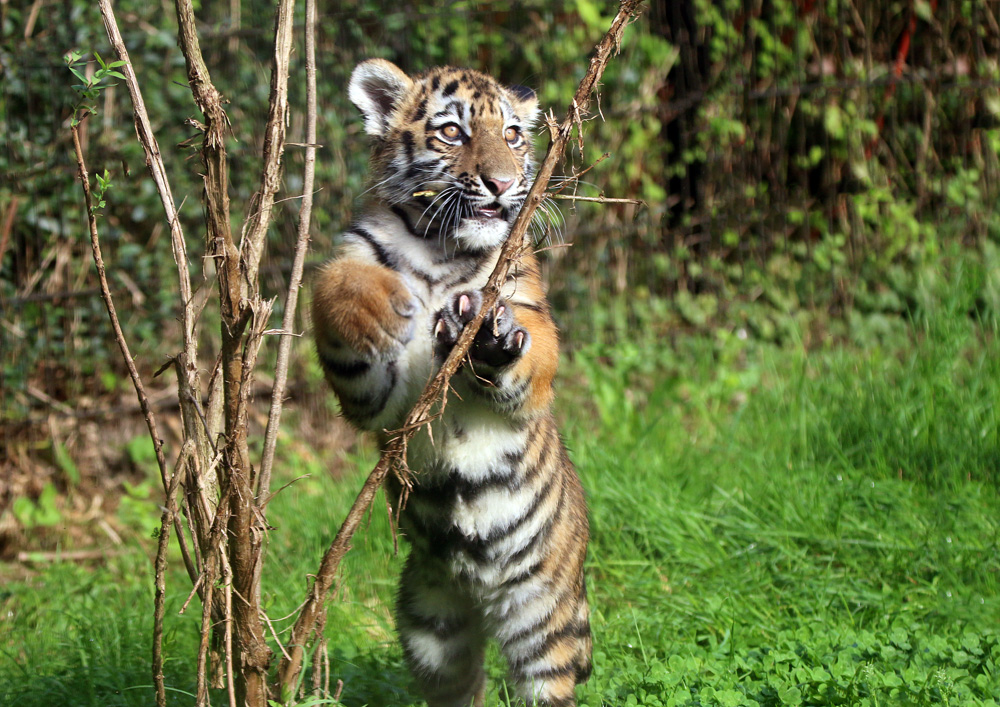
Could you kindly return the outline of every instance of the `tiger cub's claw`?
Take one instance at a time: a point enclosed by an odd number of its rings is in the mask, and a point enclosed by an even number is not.
[[[473,361],[495,368],[499,368],[508,365],[528,351],[531,343],[530,334],[525,328],[518,326],[508,303],[500,301],[492,312],[487,313],[468,353]],[[452,294],[446,306],[439,311],[434,327],[435,353],[442,359],[448,354],[464,328],[479,312],[482,302],[482,294],[476,290]]]

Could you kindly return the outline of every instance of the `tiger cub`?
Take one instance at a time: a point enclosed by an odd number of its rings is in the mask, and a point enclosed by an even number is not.
[[[417,474],[399,523],[411,545],[398,592],[396,621],[406,660],[431,707],[483,705],[485,696],[484,643],[495,637],[507,659],[510,683],[528,704],[575,706],[574,685],[587,679],[591,669],[591,640],[583,566],[589,532],[583,490],[557,431],[550,407],[559,344],[535,256],[524,255],[508,277],[499,303],[480,328],[466,362],[454,378],[443,415],[408,443],[408,464]],[[347,418],[358,427],[377,432],[384,444],[453,346],[460,331],[480,310],[482,289],[497,262],[500,247],[524,201],[534,175],[530,131],[539,114],[533,91],[506,87],[477,71],[444,67],[411,77],[386,60],[369,60],[355,67],[348,95],[363,115],[365,130],[374,140],[370,203],[345,234],[335,258],[322,269],[315,282],[313,317],[319,360]],[[400,487],[389,484],[390,498],[399,499]]]

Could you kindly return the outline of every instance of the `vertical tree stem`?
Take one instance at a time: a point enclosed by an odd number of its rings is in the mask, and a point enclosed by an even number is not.
[[[86,166],[80,139],[79,124],[74,124],[71,129],[79,176],[83,190],[94,262],[98,273],[101,293],[112,324],[116,339],[132,380],[154,447],[155,454],[166,496],[166,508],[161,519],[161,536],[158,546],[156,565],[153,644],[152,651],[152,669],[157,696],[157,704],[161,707],[165,704],[165,689],[162,672],[162,623],[165,588],[162,581],[166,570],[166,544],[169,538],[166,524],[178,521],[174,512],[173,500],[180,474],[176,472],[168,477],[165,457],[154,415],[149,405],[145,390],[119,322],[107,278],[100,245],[97,220],[89,183],[89,175]],[[183,528],[178,526],[178,533],[183,533]]]
[[[282,323],[282,335],[278,351],[274,384],[272,389],[271,404],[265,437],[257,494],[258,504],[262,511],[266,509],[268,498],[274,454],[286,383],[298,294],[302,279],[305,257],[308,250],[311,213],[313,202],[316,150],[316,88],[315,35],[316,15],[315,0],[306,0],[305,44],[306,48],[306,89],[307,105],[306,110],[305,159],[302,200],[298,220],[298,235]]]

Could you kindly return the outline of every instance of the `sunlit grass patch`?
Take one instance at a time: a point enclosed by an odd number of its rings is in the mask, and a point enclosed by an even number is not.
[[[592,344],[569,357],[560,388],[562,429],[588,492],[594,536],[588,561],[596,660],[593,677],[579,692],[582,705],[995,705],[1000,698],[1000,505],[996,488],[1000,347],[992,330],[960,319],[915,323],[904,344],[859,350],[848,347],[818,351],[762,346],[729,333],[679,340],[670,348],[640,337]],[[131,552],[96,570],[60,564],[0,589],[0,705],[149,705],[152,697],[149,669],[152,540],[142,535]],[[332,677],[344,680],[343,705],[419,705],[402,662],[390,614],[400,565],[381,497],[347,557],[325,622]],[[262,601],[283,641],[314,571],[376,455],[364,442],[335,465],[355,471],[334,479],[327,461],[294,445],[280,445],[282,483],[308,472],[273,499]],[[176,560],[167,603],[166,667],[171,704],[190,704],[200,608],[195,600],[184,617],[176,615],[190,588]],[[491,706],[504,691],[502,661],[493,651]]]

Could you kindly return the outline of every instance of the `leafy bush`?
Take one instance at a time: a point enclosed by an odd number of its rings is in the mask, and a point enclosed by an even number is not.
[[[573,343],[643,324],[660,330],[742,328],[753,338],[788,342],[803,330],[809,346],[829,336],[875,341],[928,304],[921,288],[948,260],[963,257],[987,263],[976,297],[976,316],[997,313],[996,259],[1000,222],[995,206],[1000,195],[1000,97],[996,8],[982,0],[938,7],[870,2],[862,16],[848,2],[755,4],[685,0],[672,4],[654,3],[631,28],[601,87],[601,119],[588,122],[585,148],[570,155],[562,171],[568,175],[611,153],[584,176],[579,193],[642,198],[645,207],[558,202],[566,221],[560,230],[575,247],[551,251],[552,297]],[[28,8],[4,6],[1,48],[4,149],[0,151],[0,216],[12,218],[0,262],[0,297],[3,302],[3,416],[17,419],[48,403],[116,393],[123,374],[111,343],[87,256],[85,225],[66,140],[74,99],[62,57],[68,51],[108,53],[95,6],[68,1],[32,17]],[[343,91],[351,68],[364,57],[385,56],[413,72],[444,62],[476,66],[509,82],[537,86],[543,104],[561,113],[584,67],[581,58],[600,35],[615,7],[592,0],[525,1],[504,8],[439,2],[406,9],[377,0],[324,9],[319,36],[320,105],[314,255],[320,261],[350,217],[363,186],[367,153],[359,122]],[[86,125],[90,166],[112,180],[102,226],[112,284],[146,371],[178,347],[172,263],[159,205],[134,138],[126,92],[121,87],[106,89]],[[116,7],[157,128],[192,253],[201,251],[199,165],[188,145],[194,131],[183,122],[194,114],[169,7],[126,0]],[[208,65],[230,104],[234,221],[257,187],[254,166],[266,101],[271,19],[268,7],[239,4],[239,17],[219,3],[198,9]],[[290,258],[296,201],[282,202],[264,265],[264,286],[270,294],[281,293]],[[292,78],[290,142],[302,142],[304,82]],[[294,197],[301,184],[302,152],[291,146],[285,160],[285,196]],[[594,312],[598,291],[623,298],[609,310]],[[212,278],[211,269],[195,259],[196,281]],[[905,36],[910,47],[897,78],[897,58]],[[301,76],[302,53],[296,53],[292,77]]]

